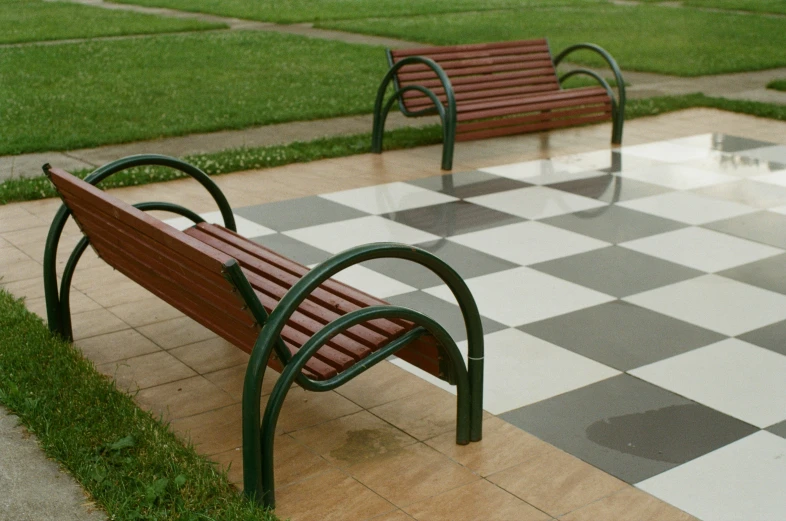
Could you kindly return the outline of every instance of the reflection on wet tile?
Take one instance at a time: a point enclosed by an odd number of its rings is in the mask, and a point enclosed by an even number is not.
[[[391,304],[410,308],[421,312],[432,318],[444,327],[455,341],[459,342],[466,339],[466,327],[459,307],[456,305],[421,291],[392,296],[386,300]],[[503,329],[505,326],[486,317],[481,317],[483,332],[486,334]]]
[[[549,184],[548,187],[561,190],[586,197],[609,203],[650,196],[668,192],[669,188],[615,176],[606,174],[573,181]]]
[[[616,297],[623,297],[702,275],[700,271],[617,246],[612,246],[588,252],[531,265],[531,268]]]
[[[786,215],[769,212],[758,212],[704,225],[704,227],[746,239],[786,249]]]
[[[456,199],[454,197],[439,193],[402,182],[395,182],[379,185],[353,189],[320,195],[320,197],[375,215],[406,210],[419,207],[448,202]]]
[[[694,193],[744,204],[752,207],[766,209],[786,204],[786,187],[763,183],[750,180],[743,180],[738,182],[726,183],[698,189],[693,191]]]
[[[685,224],[672,220],[650,215],[618,206],[605,206],[600,208],[563,215],[542,220],[541,222],[615,244],[621,242],[627,241],[683,228]]]
[[[321,224],[365,216],[364,212],[328,200],[317,196],[301,198],[234,209],[234,213],[279,232]]]
[[[767,161],[779,163],[786,163],[786,146],[782,145],[773,145],[760,148],[750,149],[738,154],[748,157],[755,158]]]
[[[670,142],[675,144],[691,146],[724,152],[737,152],[751,149],[764,147],[773,145],[770,143],[748,138],[716,133],[710,133],[670,140]]]
[[[635,368],[722,340],[723,335],[623,302],[615,301],[519,327],[522,331],[589,358],[623,371]]]
[[[524,182],[497,176],[481,171],[470,171],[409,181],[410,184],[460,198],[465,198],[530,186],[530,184]]]
[[[524,221],[522,218],[464,201],[458,201],[435,205],[388,214],[383,214],[382,216],[399,223],[423,230],[438,236],[445,237],[481,230],[489,228]]]
[[[786,321],[780,321],[769,325],[746,333],[738,336],[737,338],[782,354],[786,356],[786,342],[783,341],[786,339]]]
[[[280,234],[273,234],[254,239],[255,242],[303,265],[311,265],[323,262],[331,256],[329,253],[290,237]]]
[[[629,483],[637,483],[757,431],[755,427],[627,375],[622,375],[501,415],[504,419],[544,440]]]

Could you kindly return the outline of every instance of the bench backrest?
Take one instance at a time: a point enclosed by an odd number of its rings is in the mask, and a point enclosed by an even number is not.
[[[547,39],[534,40],[437,47],[430,47],[389,51],[389,59],[392,65],[407,57],[414,56],[428,57],[438,63],[446,73],[452,84],[457,105],[475,100],[504,99],[521,95],[560,90]],[[421,85],[432,90],[445,102],[444,90],[436,74],[425,65],[413,64],[404,66],[398,71],[397,78],[399,88],[411,85]],[[409,111],[423,110],[433,104],[428,97],[416,91],[411,91],[404,94],[404,106]]]
[[[243,309],[244,304],[232,285],[222,274],[223,266],[231,257],[199,241],[134,207],[59,169],[49,169],[49,177],[97,254],[110,265],[174,307],[240,347],[250,350],[247,332],[256,328],[252,315]]]

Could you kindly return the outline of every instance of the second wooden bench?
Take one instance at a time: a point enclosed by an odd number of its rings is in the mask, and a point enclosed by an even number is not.
[[[442,169],[452,169],[454,142],[528,132],[534,132],[611,120],[613,124],[611,142],[621,145],[625,102],[625,86],[620,70],[612,56],[598,45],[584,43],[569,47],[553,58],[546,39],[507,42],[428,47],[386,51],[390,68],[380,85],[375,103],[372,142],[372,152],[381,153],[385,120],[393,104],[397,103],[402,113],[409,117],[439,114],[442,121],[443,131]],[[586,49],[599,55],[612,70],[617,89],[617,96],[606,80],[593,70],[577,67],[558,78],[556,68],[570,53]],[[589,76],[598,82],[599,86],[563,89],[564,80],[577,75]],[[395,86],[393,94],[386,103],[385,96],[391,83]]]

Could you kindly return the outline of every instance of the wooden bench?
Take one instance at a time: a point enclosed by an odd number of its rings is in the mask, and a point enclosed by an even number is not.
[[[165,156],[147,155],[122,159],[97,170],[84,181],[46,164],[43,169],[65,202],[53,220],[45,250],[44,279],[50,330],[72,340],[69,299],[70,283],[78,261],[88,245],[111,266],[223,338],[251,354],[245,378],[242,403],[244,484],[245,494],[268,506],[274,507],[273,444],[276,422],[286,394],[294,382],[311,391],[327,391],[335,388],[392,354],[458,387],[456,443],[463,444],[481,439],[483,339],[480,321],[473,298],[458,274],[429,252],[401,244],[378,243],[355,248],[337,255],[312,270],[236,234],[234,219],[226,199],[209,177],[193,166]],[[427,316],[405,308],[397,307],[329,278],[352,264],[380,257],[395,257],[417,262],[436,272],[455,293],[465,319],[469,341],[469,372],[453,340],[441,326]],[[169,166],[193,176],[211,192],[222,213],[226,226],[205,223],[196,213],[175,204],[154,202],[130,205],[94,187],[101,180],[124,169],[143,165]],[[68,216],[72,215],[84,234],[63,270],[58,291],[56,261],[58,241]],[[148,214],[145,210],[165,210],[189,217],[196,225],[182,232]],[[260,412],[262,381],[266,364],[281,372],[262,417]]]
[[[443,134],[442,169],[451,170],[454,142],[545,130],[612,120],[612,143],[621,145],[625,100],[625,87],[619,67],[608,52],[594,44],[578,44],[565,49],[553,61],[547,39],[434,47],[386,51],[390,68],[379,88],[375,104],[371,151],[381,153],[384,126],[387,114],[396,101],[402,113],[410,117],[438,114],[442,120]],[[618,91],[616,96],[608,83],[597,72],[584,68],[576,68],[558,78],[556,68],[569,53],[586,49],[600,55],[613,71]],[[576,75],[587,75],[597,80],[600,86],[565,89],[561,87],[564,80]],[[392,81],[394,94],[385,102],[385,96]]]

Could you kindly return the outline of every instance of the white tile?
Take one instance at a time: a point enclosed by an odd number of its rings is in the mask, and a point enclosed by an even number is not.
[[[325,199],[375,215],[433,205],[457,200],[457,198],[402,182],[395,182],[386,184],[319,195]]]
[[[786,215],[786,206],[782,206],[778,207],[769,209],[769,211],[770,211],[781,214]]]
[[[786,494],[783,487],[786,482],[786,440],[766,431],[756,433],[675,468],[639,483],[637,487],[667,502],[704,521],[773,521],[786,519]]]
[[[649,167],[624,170],[618,174],[622,177],[681,190],[692,189],[734,181],[739,179],[733,176],[721,174],[702,169],[670,164],[666,164]]]
[[[521,267],[470,279],[466,281],[482,315],[509,326],[513,327],[567,313],[614,300],[614,297],[584,287],[525,267]],[[452,303],[457,303],[448,287],[440,286],[424,290],[437,297]]]
[[[786,356],[736,339],[732,338],[669,358],[628,372],[642,379],[746,422],[761,428],[768,427],[786,419]]]
[[[743,204],[700,196],[689,192],[673,192],[617,203],[617,205],[658,216],[691,224],[696,225],[733,217],[753,212],[758,210]]]
[[[734,336],[786,319],[786,296],[715,275],[707,275],[623,298],[623,300],[684,321],[730,336]]]
[[[264,236],[276,233],[275,231],[233,213],[236,224],[238,233],[243,236],[248,238]],[[179,218],[167,219],[164,222],[180,230],[184,230],[194,225],[193,221],[184,217],[177,217]],[[224,220],[219,211],[216,211],[199,214],[205,221],[215,224],[224,225]]]
[[[468,198],[469,202],[514,215],[531,219],[538,219],[606,206],[605,202],[546,187],[534,186]]]
[[[508,178],[535,184],[545,184],[575,179],[579,179],[583,177],[593,177],[599,174],[596,172],[585,172],[587,169],[580,165],[563,163],[555,163],[548,159],[545,159],[505,165],[481,168],[481,171]]]
[[[484,381],[484,409],[495,415],[534,403],[618,375],[619,371],[527,334],[515,329],[506,329],[484,336],[485,353],[484,372],[487,376]],[[407,370],[419,375],[423,372],[403,361],[398,360],[393,362]],[[455,388],[431,376],[430,381],[438,380],[439,386],[455,394]],[[467,342],[463,341],[457,345],[466,358]]]
[[[743,156],[728,154],[721,154],[720,156],[712,157],[683,163],[684,166],[703,169],[721,174],[730,175],[740,178],[747,178],[755,176],[767,175],[773,171],[768,162]]]
[[[688,227],[682,229],[618,244],[626,248],[707,272],[715,272],[759,260],[782,253],[783,250],[744,239],[735,237],[711,230],[694,227]]]
[[[375,242],[392,242],[412,244],[440,239],[437,236],[378,216],[368,216],[339,222],[319,225],[288,231],[283,234],[331,253],[337,253],[352,247]]]
[[[356,289],[367,293],[380,299],[385,299],[391,296],[411,292],[417,289],[385,275],[381,274],[360,265],[354,265],[336,274],[332,278]]]
[[[771,174],[756,176],[752,177],[751,179],[761,182],[786,187],[786,170],[782,170]]]
[[[612,153],[616,155],[622,169],[637,168],[659,164],[659,161],[630,155],[623,154],[615,150],[602,150],[565,156],[559,156],[552,158],[552,162],[556,170],[580,169],[582,171],[595,171],[602,170],[606,171],[613,166],[613,162]],[[594,176],[600,175],[602,172],[593,172]]]
[[[609,243],[538,222],[525,222],[449,237],[451,241],[521,265],[526,265],[585,252],[609,246]]]
[[[712,156],[718,155],[717,151],[689,146],[685,146],[672,142],[664,141],[659,142],[630,146],[621,147],[620,151],[625,154],[672,163],[678,163],[693,160],[701,159]]]

